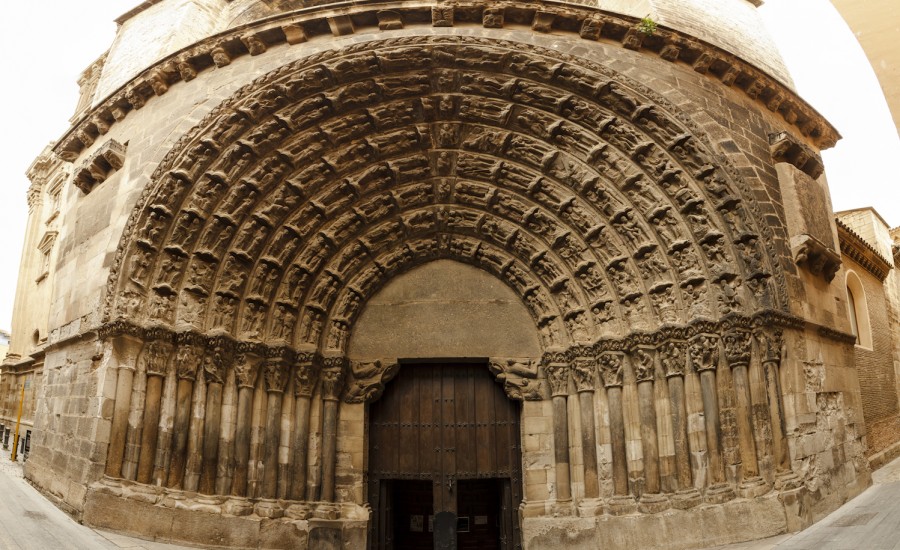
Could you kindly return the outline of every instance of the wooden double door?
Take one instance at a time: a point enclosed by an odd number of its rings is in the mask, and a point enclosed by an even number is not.
[[[371,548],[382,550],[452,549],[513,550],[521,547],[517,508],[521,500],[521,464],[518,403],[508,399],[499,384],[494,381],[485,364],[409,364],[402,366],[398,377],[388,385],[381,399],[371,405],[369,417],[369,501],[373,509],[369,540]]]

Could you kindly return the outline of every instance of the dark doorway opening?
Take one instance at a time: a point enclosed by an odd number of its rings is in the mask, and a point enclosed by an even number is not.
[[[521,547],[518,520],[518,507],[521,500],[521,488],[518,403],[509,400],[483,364],[422,364],[403,366],[396,380],[387,387],[381,399],[371,405],[369,413],[369,501],[373,509],[369,540],[371,549],[385,550],[445,548],[451,537],[458,549],[513,550]],[[455,529],[436,529],[435,517],[442,513],[455,515]]]

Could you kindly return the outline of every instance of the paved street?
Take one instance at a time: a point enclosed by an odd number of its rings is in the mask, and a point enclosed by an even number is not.
[[[115,550],[119,549],[142,550],[175,550],[189,547],[152,542],[89,528],[79,524],[48,501],[23,479],[21,462],[11,463],[8,451],[0,451],[0,550]],[[900,550],[900,458],[873,473],[874,486],[818,523],[800,533],[783,535],[756,541],[716,547],[711,550]]]
[[[717,547],[711,550],[900,550],[900,457],[873,473],[873,485],[866,491],[811,527],[799,533],[784,535],[761,540]]]
[[[109,549],[152,550],[174,550],[186,547],[151,542],[92,529],[79,524],[47,500],[23,478],[21,456],[18,463],[11,463],[9,451],[0,449],[0,550],[105,550]]]

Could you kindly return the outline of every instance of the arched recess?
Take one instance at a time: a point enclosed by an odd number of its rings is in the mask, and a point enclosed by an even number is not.
[[[846,275],[846,283],[848,310],[848,314],[851,324],[852,333],[857,337],[857,345],[861,346],[868,349],[872,349],[872,334],[868,311],[866,295],[859,276],[853,270],[847,270]]]
[[[683,380],[688,363],[703,377],[704,395],[715,395],[719,356],[728,358],[740,396],[736,409],[723,410],[724,452],[719,447],[717,400],[695,405],[705,412],[712,474],[693,474],[717,487],[713,499],[728,499],[724,485],[743,476],[748,496],[762,489],[750,416],[748,368],[755,314],[785,307],[784,287],[771,236],[748,187],[678,109],[623,75],[581,59],[532,46],[499,40],[446,36],[373,41],[310,56],[263,76],[221,105],[179,141],[157,169],[130,218],[109,281],[106,319],[146,338],[135,379],[155,383],[154,400],[131,388],[131,375],[119,376],[107,474],[167,484],[169,488],[268,499],[256,504],[256,514],[271,513],[272,499],[364,503],[356,482],[335,490],[339,411],[377,398],[397,364],[347,361],[347,346],[366,303],[394,278],[436,260],[451,260],[479,268],[506,284],[527,311],[540,339],[541,359],[493,358],[490,367],[511,399],[533,401],[535,415],[552,415],[553,430],[543,439],[554,465],[552,479],[540,470],[564,514],[573,501],[571,478],[579,477],[587,500],[600,498],[593,392],[604,388],[610,399],[615,499],[661,492],[656,431],[643,421],[639,438],[646,458],[646,489],[629,485],[629,476],[645,476],[626,455],[624,415],[655,415],[652,385],[655,371],[665,366],[667,379]],[[159,408],[161,377],[176,381],[183,400],[164,400],[159,418],[175,419],[147,446],[141,437],[158,419],[141,411],[141,399]],[[685,411],[676,423],[684,444],[674,451],[680,467],[679,489],[693,487]],[[581,471],[573,477],[568,432],[577,424],[583,431]],[[343,422],[348,441],[363,440],[363,422]],[[191,406],[204,399],[206,411],[227,411],[228,417],[190,415]],[[253,504],[242,500],[227,510],[234,514]],[[568,420],[569,408],[581,415],[580,424]],[[297,411],[289,422],[281,422],[284,410]],[[322,434],[309,428],[316,413]],[[652,497],[648,510],[667,499]],[[684,400],[684,387],[671,390]],[[733,386],[727,371],[722,386]]]
[[[352,360],[369,360],[375,358],[441,358],[450,360],[464,358],[512,357],[539,359],[541,355],[541,346],[536,327],[526,308],[522,305],[518,296],[495,277],[471,266],[448,260],[436,260],[397,277],[369,300],[360,316],[348,345],[348,357]]]

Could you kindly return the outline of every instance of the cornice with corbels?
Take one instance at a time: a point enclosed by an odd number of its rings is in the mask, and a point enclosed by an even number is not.
[[[819,113],[784,84],[731,53],[682,32],[660,26],[650,35],[638,32],[638,19],[590,7],[559,3],[497,2],[460,2],[438,6],[436,2],[406,3],[395,5],[357,5],[347,2],[294,12],[219,33],[172,54],[149,67],[80,117],[54,147],[54,152],[71,163],[113,125],[181,81],[190,81],[202,72],[229,65],[236,57],[262,55],[270,47],[282,44],[296,45],[319,35],[343,36],[362,30],[395,30],[417,25],[439,27],[479,24],[487,28],[501,28],[506,24],[529,24],[536,33],[577,33],[582,39],[618,44],[627,49],[658,56],[669,62],[683,64],[745,94],[771,111],[780,115],[820,149],[833,147],[841,136]]]

